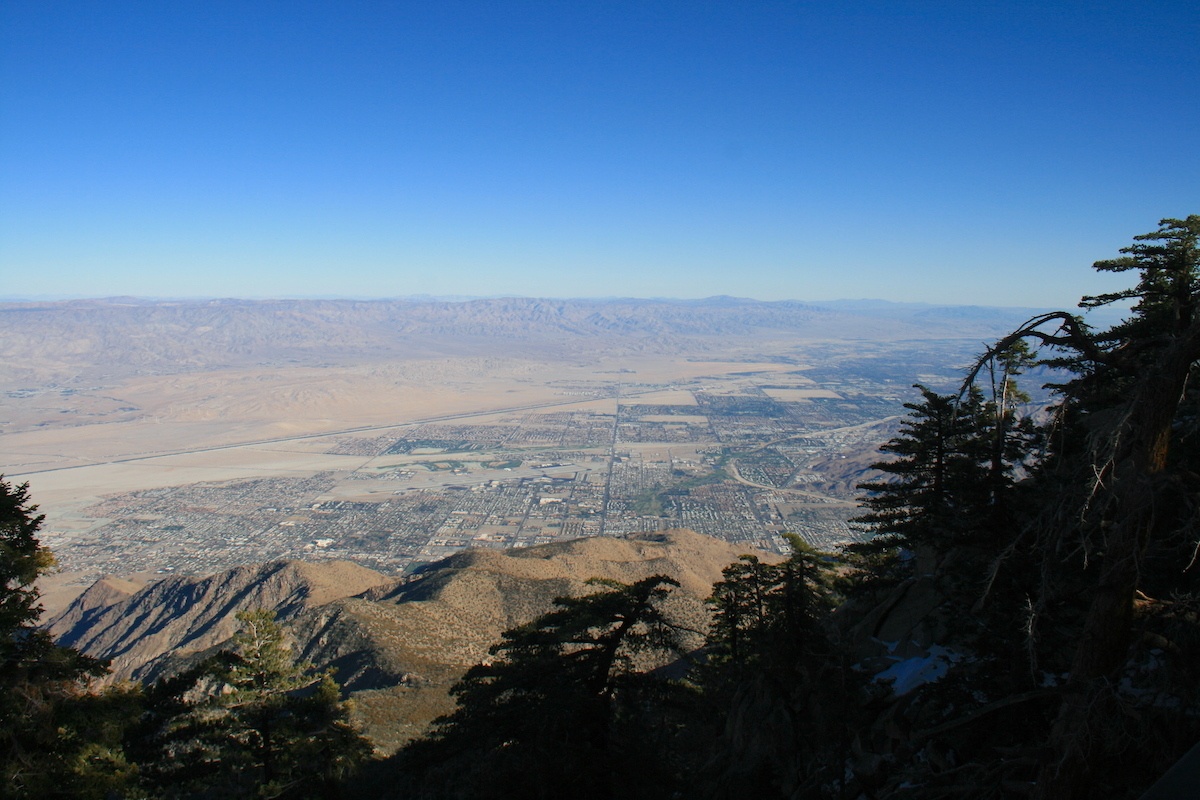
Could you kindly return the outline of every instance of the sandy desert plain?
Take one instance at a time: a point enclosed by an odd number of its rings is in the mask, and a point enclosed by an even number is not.
[[[9,369],[0,399],[0,469],[9,481],[29,483],[32,498],[47,516],[41,539],[56,552],[62,569],[42,586],[50,614],[103,573],[147,579],[167,573],[207,574],[236,564],[280,558],[347,558],[392,573],[470,546],[507,547],[598,534],[687,526],[752,548],[779,549],[784,530],[796,530],[821,546],[850,539],[855,489],[880,444],[890,436],[916,381],[947,387],[976,340],[885,341],[751,336],[707,337],[703,343],[582,339],[569,348],[491,346],[490,352],[436,353],[359,352],[353,359],[318,357],[249,364],[217,359],[179,366],[168,358],[149,366],[79,366],[79,355]]]

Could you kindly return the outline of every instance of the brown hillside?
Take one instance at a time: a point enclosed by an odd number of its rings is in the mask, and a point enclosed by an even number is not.
[[[699,632],[707,628],[709,616],[704,602],[724,568],[747,549],[683,529],[620,539],[601,537],[506,551],[479,550],[462,552],[437,563],[416,578],[389,591],[372,590],[364,597],[342,599],[300,615],[291,626],[298,640],[304,643],[304,658],[338,668],[338,679],[354,695],[360,721],[380,749],[391,749],[425,730],[432,719],[452,709],[448,689],[470,667],[483,659],[505,630],[523,624],[552,609],[555,597],[580,595],[599,590],[586,582],[593,577],[628,583],[657,574],[670,575],[682,585],[668,599],[667,611],[675,623]],[[697,633],[691,644],[698,646],[702,637]]]

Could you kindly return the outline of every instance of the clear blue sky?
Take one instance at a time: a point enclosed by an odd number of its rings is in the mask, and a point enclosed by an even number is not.
[[[1192,2],[873,2],[662,1],[426,2],[156,0],[152,2],[4,0],[0,13],[0,295],[283,297],[441,295],[752,297],[763,299],[874,298],[1057,307],[1125,283],[1088,269],[1164,217],[1200,213],[1200,3]]]

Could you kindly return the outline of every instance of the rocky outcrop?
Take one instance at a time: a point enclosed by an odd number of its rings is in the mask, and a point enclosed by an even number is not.
[[[109,575],[99,579],[80,595],[64,610],[51,621],[52,631],[55,637],[67,643],[65,638],[68,632],[90,630],[108,609],[127,600],[143,588],[143,584]]]

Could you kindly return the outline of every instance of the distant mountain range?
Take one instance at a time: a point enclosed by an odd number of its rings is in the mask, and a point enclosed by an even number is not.
[[[149,301],[132,298],[46,302],[0,303],[0,375],[24,375],[35,365],[41,374],[149,374],[261,365],[319,365],[382,357],[414,358],[477,355],[567,356],[595,351],[601,341],[608,352],[703,353],[717,342],[746,339],[847,339],[886,340],[967,338],[978,341],[1003,335],[1039,309],[885,303],[878,301],[841,301],[832,303],[768,302],[723,296],[697,300],[487,298],[457,302],[424,300],[262,300]]]

